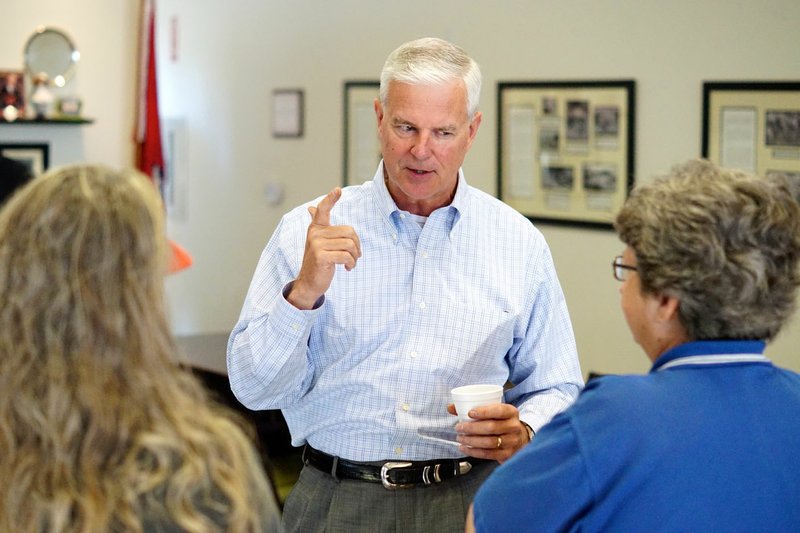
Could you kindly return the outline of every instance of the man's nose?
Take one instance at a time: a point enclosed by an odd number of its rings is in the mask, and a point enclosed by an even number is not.
[[[426,159],[430,154],[430,149],[431,135],[427,132],[423,131],[418,134],[415,140],[414,144],[411,149],[411,153],[418,159]]]

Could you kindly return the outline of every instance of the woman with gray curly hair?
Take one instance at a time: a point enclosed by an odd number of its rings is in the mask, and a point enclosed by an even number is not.
[[[671,174],[635,189],[617,217],[615,226],[626,248],[613,262],[613,276],[621,282],[621,306],[631,332],[654,365],[645,376],[605,376],[590,382],[575,404],[542,429],[530,445],[496,470],[477,493],[467,530],[498,532],[518,530],[520,523],[529,531],[800,531],[800,464],[796,457],[800,442],[800,374],[774,366],[762,353],[794,311],[800,253],[800,210],[784,178],[761,178],[698,160],[674,168]]]
[[[157,531],[279,531],[279,512],[254,448],[234,416],[211,402],[199,383],[172,361],[176,348],[166,316],[163,281],[169,264],[169,247],[164,230],[163,206],[154,184],[137,172],[118,172],[102,166],[75,165],[58,169],[33,180],[5,205],[0,216],[0,477],[0,531],[32,532]]]
[[[782,179],[768,180],[749,176],[741,172],[720,169],[706,161],[695,161],[675,168],[671,177],[635,191],[616,219],[616,229],[628,249],[615,261],[614,270],[624,282],[632,264],[636,266],[637,280],[643,293],[650,295],[664,294],[673,297],[679,324],[689,340],[716,339],[745,339],[768,340],[773,339],[795,307],[795,292],[800,282],[797,265],[800,248],[800,226],[796,219],[797,206]],[[655,345],[656,356],[664,351],[664,347]]]

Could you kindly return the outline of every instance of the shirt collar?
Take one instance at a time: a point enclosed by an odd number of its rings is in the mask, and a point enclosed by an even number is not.
[[[400,210],[391,196],[386,185],[384,177],[384,164],[382,159],[379,164],[373,179],[375,195],[380,212],[388,220],[393,221],[396,219],[392,215],[400,212]],[[448,217],[450,221],[450,232],[466,210],[469,203],[469,187],[464,177],[463,170],[459,168],[457,188],[453,200],[447,208],[450,212]]]
[[[709,364],[721,364],[751,362],[770,362],[763,354],[767,343],[757,340],[702,340],[685,343],[668,350],[658,357],[651,368],[652,372],[675,366]]]

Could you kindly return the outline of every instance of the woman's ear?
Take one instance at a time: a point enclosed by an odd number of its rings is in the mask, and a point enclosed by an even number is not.
[[[667,322],[673,320],[678,321],[678,314],[680,306],[680,300],[676,297],[666,294],[662,294],[657,297],[657,318],[663,322]]]

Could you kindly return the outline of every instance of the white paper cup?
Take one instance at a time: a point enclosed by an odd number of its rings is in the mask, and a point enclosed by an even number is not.
[[[451,395],[460,422],[474,420],[468,416],[469,411],[473,408],[496,403],[502,403],[503,393],[503,387],[500,385],[486,384],[477,384],[458,387],[451,390]]]

